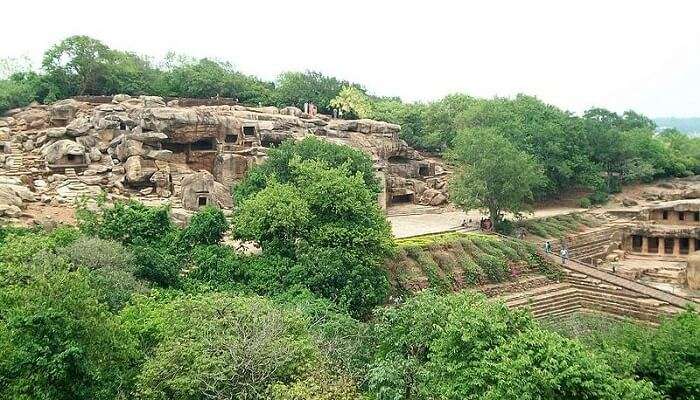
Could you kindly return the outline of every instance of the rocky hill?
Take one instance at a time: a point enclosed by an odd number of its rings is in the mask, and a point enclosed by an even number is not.
[[[425,159],[398,137],[401,126],[374,120],[338,120],[325,115],[309,115],[294,107],[250,107],[207,100],[175,99],[167,102],[161,97],[117,95],[62,100],[49,105],[34,105],[8,111],[0,120],[0,215],[18,217],[28,202],[51,205],[70,204],[84,196],[93,197],[104,191],[109,199],[136,198],[148,203],[169,202],[175,211],[194,210],[205,205],[231,209],[230,187],[242,178],[253,165],[264,161],[268,149],[288,139],[298,140],[310,135],[358,148],[370,155],[385,190],[378,200],[383,207],[400,201],[437,206],[446,202],[446,172],[434,161]]]

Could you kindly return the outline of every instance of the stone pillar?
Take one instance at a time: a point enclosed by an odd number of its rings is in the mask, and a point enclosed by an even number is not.
[[[679,238],[673,238],[674,242],[673,253],[674,256],[679,256],[680,254],[680,242]]]
[[[659,240],[659,249],[658,251],[659,255],[664,255],[665,253],[665,241],[666,239],[662,237],[660,237]]]
[[[642,239],[642,247],[641,251],[643,254],[647,254],[649,252],[648,249],[648,238],[647,236],[643,236]]]
[[[694,238],[690,238],[688,239],[689,243],[689,254],[691,254],[696,251],[695,246],[695,240]]]

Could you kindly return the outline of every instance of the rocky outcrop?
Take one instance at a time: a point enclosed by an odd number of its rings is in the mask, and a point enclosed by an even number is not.
[[[232,208],[233,202],[230,193],[227,187],[220,183],[215,181],[213,175],[207,171],[201,171],[189,175],[183,178],[181,183],[182,189],[182,198],[183,206],[187,209],[197,209],[203,206],[213,206],[221,208]]]
[[[109,99],[104,97],[68,99],[46,106],[36,105],[8,112],[0,121],[0,177],[25,175],[43,184],[31,189],[45,203],[69,201],[85,194],[107,191],[108,195],[145,197],[149,201],[171,201],[174,207],[182,206],[191,210],[198,209],[200,200],[216,206],[231,207],[229,188],[244,177],[251,167],[264,161],[268,149],[288,140],[299,140],[312,134],[329,141],[354,147],[368,153],[387,191],[380,196],[382,207],[402,200],[429,205],[441,205],[447,201],[446,174],[435,162],[424,158],[399,138],[400,126],[373,120],[337,120],[324,115],[309,115],[294,107],[249,107],[238,105],[202,105],[187,107],[180,104],[206,104],[204,100],[182,99],[165,102],[161,97],[116,95]],[[206,199],[196,199],[192,191],[197,179],[201,179]]]

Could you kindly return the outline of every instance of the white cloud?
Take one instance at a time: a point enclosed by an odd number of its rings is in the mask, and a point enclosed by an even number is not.
[[[0,57],[28,56],[38,61],[45,48],[71,34],[86,34],[99,39],[111,46],[161,58],[169,50],[200,57],[206,56],[229,60],[245,72],[272,79],[281,71],[312,69],[365,84],[372,92],[382,95],[397,95],[407,100],[431,100],[456,91],[479,96],[512,95],[522,91],[578,113],[593,105],[620,111],[631,108],[653,116],[700,116],[700,3],[692,0],[661,1],[497,1],[463,2],[436,0],[428,2],[370,1],[291,1],[221,2],[205,0],[181,2],[121,0],[117,2],[68,1],[44,3],[9,2],[2,7],[5,17],[0,25]]]

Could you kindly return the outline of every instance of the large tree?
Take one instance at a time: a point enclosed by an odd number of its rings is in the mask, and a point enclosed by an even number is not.
[[[261,245],[264,257],[278,259],[276,271],[268,277],[271,281],[282,280],[282,286],[300,285],[347,308],[355,315],[365,315],[385,298],[388,288],[386,272],[382,266],[383,259],[392,253],[393,245],[389,225],[378,206],[374,192],[368,186],[361,172],[351,173],[348,162],[331,168],[325,161],[311,160],[303,161],[296,155],[283,170],[289,174],[282,184],[275,174],[267,176],[265,187],[241,203],[234,217],[234,234],[239,239],[255,241]]]
[[[533,190],[542,181],[542,173],[540,167],[529,154],[516,148],[513,143],[492,129],[470,129],[462,132],[455,140],[454,147],[448,153],[448,157],[455,167],[455,173],[450,182],[450,194],[452,202],[467,210],[475,208],[487,209],[492,220],[495,224],[501,221],[503,212],[521,213],[526,207],[527,202],[533,200]]]

